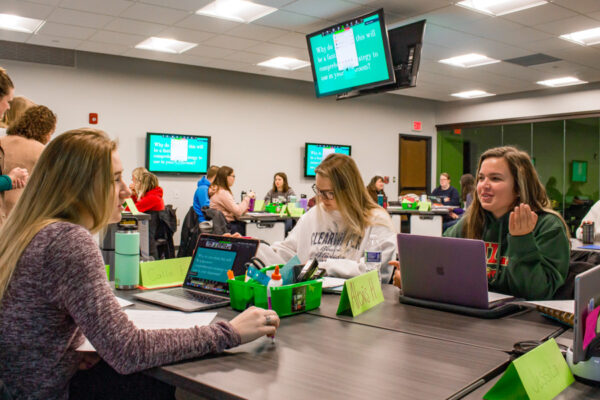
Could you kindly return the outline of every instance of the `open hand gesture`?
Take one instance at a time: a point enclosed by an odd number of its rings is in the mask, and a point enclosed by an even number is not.
[[[521,203],[520,205],[515,207],[513,212],[510,213],[509,220],[509,231],[512,236],[522,236],[531,233],[535,227],[538,219],[538,215],[532,211],[529,205]]]

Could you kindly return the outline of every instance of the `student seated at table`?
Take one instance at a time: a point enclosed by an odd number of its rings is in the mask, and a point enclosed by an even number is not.
[[[167,330],[144,330],[136,328],[119,305],[107,279],[102,255],[92,235],[108,224],[121,220],[122,202],[131,195],[122,178],[123,169],[115,144],[103,132],[89,129],[68,131],[54,139],[44,151],[19,202],[0,232],[0,365],[0,377],[14,399],[30,398],[41,399],[91,398],[100,399],[142,399],[173,398],[174,388],[137,372],[158,366],[222,351],[265,335],[273,335],[280,322],[275,312],[252,307],[229,322],[220,321],[208,326]],[[76,352],[86,336],[98,353]]]
[[[230,232],[245,235],[245,223],[235,220],[247,212],[250,198],[255,198],[254,192],[249,192],[244,198],[241,203],[237,204],[230,189],[233,185],[235,181],[235,172],[231,167],[223,166],[219,168],[211,188],[214,186],[216,190],[210,199],[210,208],[215,209],[222,212],[230,226]]]
[[[585,216],[582,220],[582,222],[576,232],[576,238],[582,240],[583,236],[582,224],[585,222],[594,222],[594,236],[593,241],[600,241],[600,200],[593,205]]]
[[[321,267],[326,268],[328,275],[349,278],[365,272],[365,265],[362,257],[372,236],[382,253],[381,276],[383,282],[389,282],[392,270],[388,263],[396,254],[396,235],[389,214],[375,203],[369,195],[354,160],[348,156],[340,154],[331,154],[325,158],[316,169],[316,183],[312,186],[317,198],[317,204],[299,219],[295,227],[282,242],[276,242],[271,247],[260,245],[258,256],[269,262],[273,260],[277,262],[290,260],[296,253],[302,263],[315,258],[319,261]]]
[[[367,187],[368,192],[370,196],[377,205],[378,203],[378,195],[381,194],[385,198],[387,197],[385,193],[384,188],[385,183],[384,182],[383,177],[379,176],[374,176],[371,180]]]
[[[136,191],[136,187],[139,183],[141,180],[144,173],[148,173],[149,171],[144,167],[136,167],[132,172],[132,179],[129,188],[132,194],[132,196],[138,197],[138,195]]]
[[[463,216],[465,210],[469,207],[472,202],[473,198],[473,193],[475,189],[475,179],[473,175],[469,173],[462,175],[460,180],[461,188],[461,193],[460,198],[463,209],[456,209],[449,212],[449,217],[453,220],[444,224],[444,230],[453,225],[457,222],[457,220]]]
[[[486,247],[488,283],[490,291],[498,292],[522,298],[539,300],[552,298],[557,290],[564,282],[568,272],[570,251],[568,232],[565,222],[559,214],[552,210],[548,197],[528,154],[513,147],[508,146],[489,149],[481,155],[476,177],[476,194],[464,217],[445,232],[444,236],[485,240]],[[394,283],[401,286],[400,273],[395,272]]]
[[[270,191],[266,194],[264,198],[265,204],[272,203],[279,200],[279,198],[285,199],[284,202],[288,202],[289,196],[295,196],[295,192],[288,184],[287,175],[283,172],[277,172],[274,176],[273,186]]]
[[[141,178],[137,181],[135,186],[136,194],[131,196],[139,212],[155,211],[161,211],[165,209],[163,197],[163,190],[159,185],[158,178],[152,172],[145,172],[141,174]]]
[[[450,185],[451,180],[449,174],[445,172],[442,172],[439,179],[440,186],[436,187],[432,192],[432,196],[440,197],[441,201],[443,205],[455,206],[460,207],[460,198],[457,189]]]
[[[209,207],[210,201],[209,188],[214,180],[219,169],[219,167],[212,165],[208,170],[206,176],[202,177],[197,183],[197,188],[194,195],[193,203],[193,207],[198,217],[198,222],[207,221],[202,210],[203,207]]]

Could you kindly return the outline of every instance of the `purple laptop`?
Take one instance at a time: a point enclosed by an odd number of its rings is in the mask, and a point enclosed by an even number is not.
[[[407,297],[482,309],[490,308],[488,297],[488,286],[486,274],[486,258],[484,241],[478,240],[424,236],[407,234],[398,234],[398,244],[403,295]]]

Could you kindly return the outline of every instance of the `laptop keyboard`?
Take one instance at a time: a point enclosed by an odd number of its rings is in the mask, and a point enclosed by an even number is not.
[[[223,302],[228,299],[201,293],[192,292],[185,290],[174,290],[168,292],[169,295],[184,299],[189,300],[200,302],[207,304],[213,304]]]

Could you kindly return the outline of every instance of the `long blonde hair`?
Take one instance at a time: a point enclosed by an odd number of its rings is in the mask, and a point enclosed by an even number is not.
[[[33,238],[41,229],[55,222],[64,221],[82,225],[82,216],[90,216],[92,223],[90,231],[94,233],[107,224],[113,211],[114,194],[114,182],[112,160],[112,154],[116,149],[116,144],[102,131],[85,128],[65,132],[49,143],[42,153],[19,200],[0,231],[0,299],[2,299],[13,273],[22,254]]]
[[[315,170],[316,174],[320,175],[321,177],[330,179],[338,209],[343,218],[346,225],[346,233],[343,244],[347,245],[352,242],[356,242],[361,239],[366,229],[370,224],[370,219],[374,210],[380,208],[373,200],[368,193],[356,164],[352,158],[346,155],[336,153],[328,155]],[[317,202],[321,201],[319,196],[317,196]],[[389,226],[393,229],[390,221]]]
[[[142,198],[147,192],[159,186],[158,178],[153,173],[149,172],[144,172],[138,182],[138,186],[137,184],[136,191],[138,196],[138,200]]]
[[[569,231],[563,217],[551,208],[551,204],[544,187],[540,181],[538,175],[528,154],[512,146],[504,146],[487,150],[481,156],[479,160],[476,177],[475,188],[479,180],[479,174],[483,161],[489,158],[503,158],[507,162],[509,170],[514,180],[514,191],[516,194],[515,203],[510,207],[513,208],[521,203],[527,204],[535,212],[544,212],[556,215],[564,224],[567,236]],[[463,227],[463,236],[466,238],[481,239],[485,222],[485,213],[477,194],[475,192],[471,205],[467,210]]]
[[[23,115],[25,111],[36,104],[26,97],[18,96],[19,97],[14,97],[12,101],[10,101],[10,109],[6,111],[0,123],[1,126],[7,128],[16,121]]]

